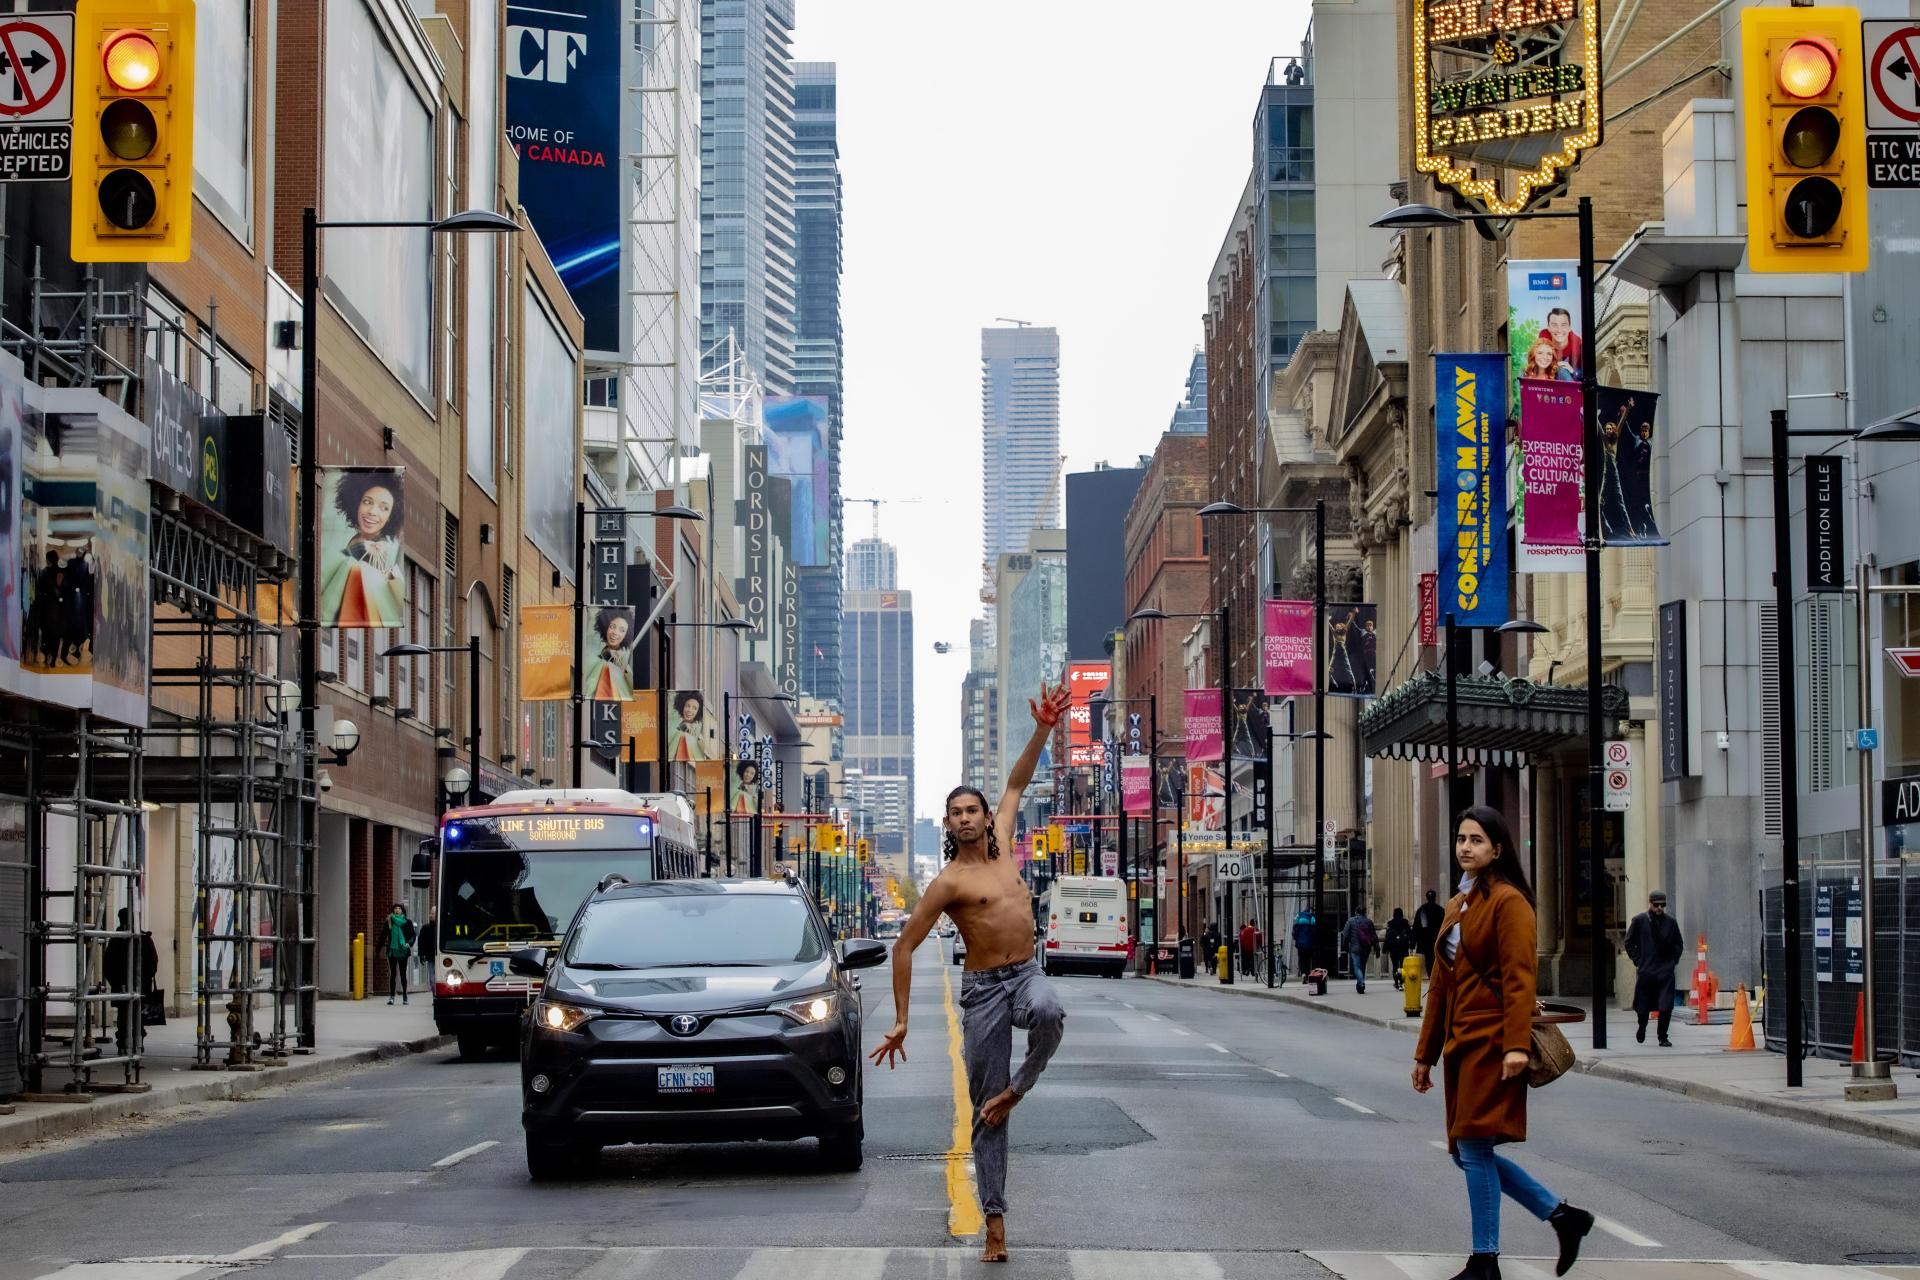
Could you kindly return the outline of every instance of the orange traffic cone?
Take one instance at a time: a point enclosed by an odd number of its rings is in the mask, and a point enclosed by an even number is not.
[[[1733,1013],[1733,1021],[1728,1051],[1751,1051],[1757,1049],[1752,1027],[1752,1014],[1745,986],[1743,982],[1738,988]]]
[[[1855,1027],[1852,1042],[1851,1061],[1857,1063],[1865,1062],[1867,1058],[1865,1039],[1864,1019],[1865,1011],[1863,992],[1857,998]]]

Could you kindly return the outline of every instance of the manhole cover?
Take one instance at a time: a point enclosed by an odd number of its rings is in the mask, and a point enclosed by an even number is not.
[[[948,1159],[948,1153],[897,1153],[879,1154],[874,1157],[883,1161],[900,1161],[904,1162],[919,1161],[943,1161]]]

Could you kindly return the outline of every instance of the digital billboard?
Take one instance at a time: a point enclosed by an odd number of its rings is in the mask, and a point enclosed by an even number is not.
[[[790,561],[800,566],[823,566],[830,562],[829,422],[826,397],[767,396],[763,407],[768,473],[791,481],[790,523],[783,532]]]

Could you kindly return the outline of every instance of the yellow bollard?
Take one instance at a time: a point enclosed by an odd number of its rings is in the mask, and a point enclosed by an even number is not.
[[[351,948],[351,964],[352,998],[360,1001],[365,998],[366,980],[365,964],[366,960],[366,941],[364,933],[356,933],[352,941]]]
[[[1216,956],[1216,976],[1220,982],[1225,982],[1229,979],[1230,951],[1225,944],[1218,948]]]
[[[1422,1003],[1421,989],[1424,976],[1424,966],[1422,958],[1418,953],[1411,953],[1403,959],[1401,966],[1403,989],[1404,1011],[1408,1017],[1420,1016]]]

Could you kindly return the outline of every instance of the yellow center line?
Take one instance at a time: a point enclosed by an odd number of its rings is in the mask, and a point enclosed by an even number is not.
[[[942,968],[944,999],[949,1035],[949,1052],[954,1100],[953,1140],[946,1157],[946,1182],[949,1205],[948,1231],[951,1237],[968,1238],[978,1234],[985,1227],[970,1162],[972,1109],[963,1055],[960,1019],[954,1002],[950,970]]]

